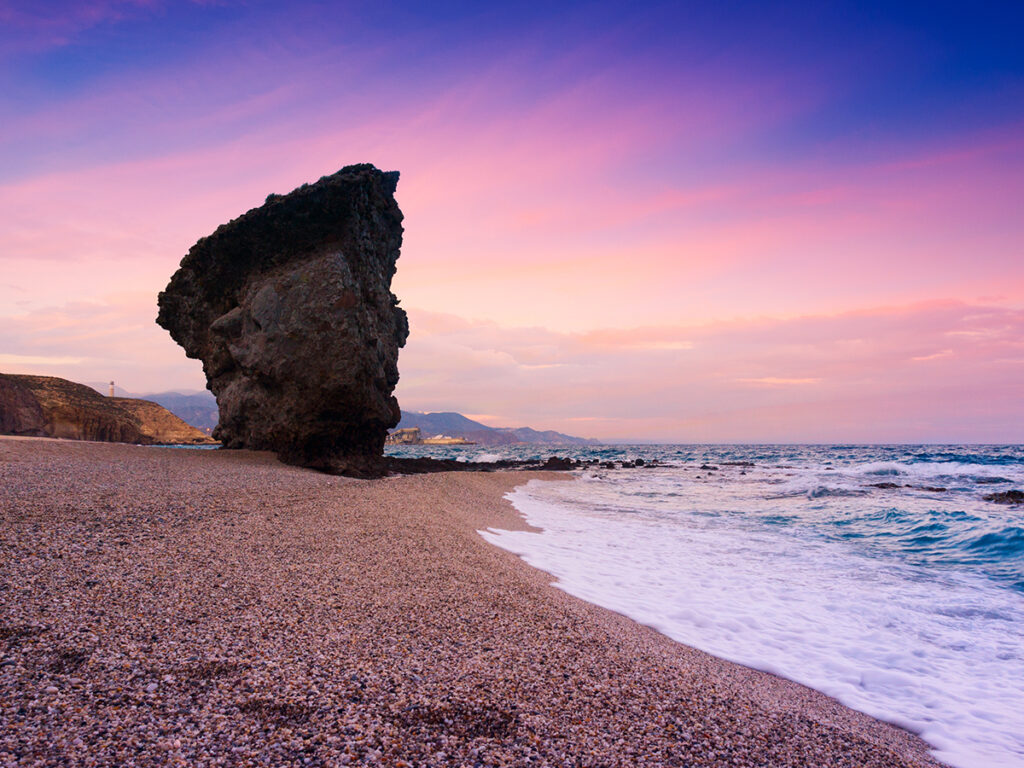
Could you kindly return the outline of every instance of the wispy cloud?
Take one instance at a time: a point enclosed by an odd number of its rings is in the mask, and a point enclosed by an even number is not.
[[[49,357],[45,356],[8,354],[0,353],[0,365],[7,367],[19,368],[30,367],[53,367],[78,366],[83,362],[83,358],[56,356]]]
[[[1007,306],[983,306],[944,301],[789,319],[754,319],[697,326],[566,333],[537,328],[519,328],[412,310],[412,337],[399,362],[402,373],[398,394],[404,406],[418,410],[464,410],[490,414],[497,424],[524,423],[567,431],[584,428],[589,435],[608,438],[651,437],[667,440],[1009,440],[1024,437],[1015,425],[1024,424],[1024,405],[1018,397],[1019,367],[1011,362],[1024,356],[1024,311]],[[668,352],[653,343],[672,335],[689,340],[685,348]],[[948,342],[953,331],[965,331],[947,355],[925,351]],[[984,380],[988,399],[979,402],[967,396]],[[552,361],[552,366],[522,364],[523,359]]]
[[[788,378],[767,376],[756,378],[739,378],[735,380],[741,383],[769,386],[786,386],[795,385],[797,386],[817,384],[823,381],[819,378]]]
[[[115,379],[132,391],[156,391],[170,388],[197,389],[205,385],[199,361],[187,360],[181,350],[152,319],[155,315],[153,297],[146,293],[109,295],[98,301],[80,301],[40,308],[25,313],[0,315],[0,371],[8,373],[43,373],[82,382]]]
[[[950,357],[954,355],[953,349],[947,349],[939,352],[926,355],[916,356],[912,357],[911,360],[916,361],[925,361],[936,360]]]
[[[674,328],[658,327],[573,333],[534,327],[518,327],[411,309],[412,336],[400,357],[401,379],[397,393],[404,408],[415,410],[458,410],[497,425],[525,424],[607,438],[637,438],[682,441],[1023,440],[1024,406],[1019,396],[1020,367],[1024,358],[1024,310],[1006,305],[976,305],[947,301],[787,319],[761,318]],[[106,301],[73,303],[0,318],[0,364],[6,372],[45,373],[83,381],[116,379],[136,391],[169,387],[202,388],[203,380],[198,363],[184,360],[181,350],[152,321],[151,295],[109,296]],[[687,340],[679,349],[664,348],[670,337]],[[977,398],[978,382],[984,382],[984,398]]]

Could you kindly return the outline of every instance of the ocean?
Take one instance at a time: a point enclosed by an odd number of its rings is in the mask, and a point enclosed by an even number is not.
[[[572,482],[524,484],[508,497],[538,532],[487,530],[480,535],[552,575],[557,588],[626,615],[678,641],[732,661],[780,675],[822,691],[853,708],[921,735],[941,760],[959,768],[1024,767],[1024,505],[996,504],[983,496],[1024,487],[1024,446],[625,446],[558,447],[524,446],[482,449],[474,446],[390,446],[387,453],[485,460],[563,455],[604,461],[641,458],[655,467],[576,470]]]

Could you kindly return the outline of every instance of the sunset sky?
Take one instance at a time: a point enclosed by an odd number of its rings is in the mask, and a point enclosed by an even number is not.
[[[203,371],[154,323],[157,296],[193,242],[266,198],[360,161],[402,172],[397,192],[407,229],[393,289],[410,315],[411,337],[400,357],[397,397],[406,410],[456,410],[496,426],[528,425],[599,438],[691,442],[1024,442],[1024,3],[593,3],[140,1],[0,2],[0,371],[56,375],[79,381],[110,381],[136,393],[204,387]]]

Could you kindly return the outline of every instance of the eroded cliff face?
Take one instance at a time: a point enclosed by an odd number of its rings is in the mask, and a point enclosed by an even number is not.
[[[128,398],[108,398],[87,386],[56,377],[26,375],[0,374],[0,433],[27,436],[39,436],[71,439],[144,444],[204,444],[216,442],[199,430],[187,424],[156,403]]]
[[[227,447],[273,450],[286,462],[354,476],[375,476],[385,471],[381,459],[386,431],[398,423],[401,413],[392,392],[398,380],[397,357],[408,336],[407,318],[390,289],[402,240],[402,215],[394,198],[399,173],[382,172],[371,165],[355,165],[283,196],[269,195],[265,204],[222,226],[193,246],[160,296],[158,321],[191,357],[202,360],[209,388],[217,398],[220,420],[214,435]]]
[[[45,419],[42,408],[30,389],[16,377],[0,374],[0,434],[9,434],[27,436],[45,436]]]

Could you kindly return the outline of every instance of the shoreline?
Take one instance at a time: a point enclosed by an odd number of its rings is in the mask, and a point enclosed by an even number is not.
[[[0,437],[0,652],[0,699],[0,766],[39,758],[43,764],[228,765],[781,765],[938,766],[920,739],[789,680],[718,659],[550,585],[554,578],[482,539],[477,530],[529,528],[504,494],[532,478],[569,479],[554,473],[443,473],[357,481],[279,464],[271,455],[240,451],[202,451]]]

